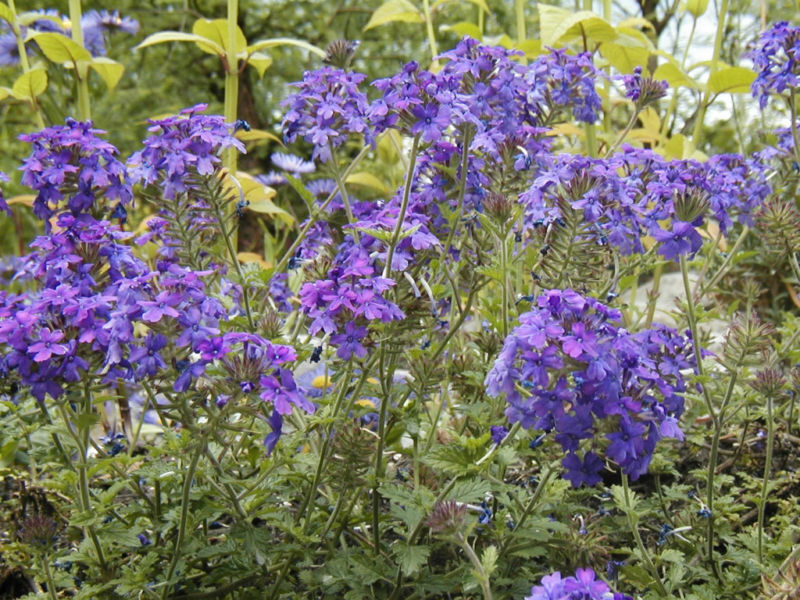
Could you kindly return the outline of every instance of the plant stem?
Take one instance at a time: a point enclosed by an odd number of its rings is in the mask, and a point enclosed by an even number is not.
[[[729,0],[722,0],[720,10],[717,16],[717,27],[715,37],[714,47],[709,76],[712,76],[716,72],[720,57],[722,38],[728,11]],[[692,135],[692,141],[695,147],[699,147],[702,137],[702,127],[709,99],[710,93],[707,88],[702,97],[699,107]]]
[[[162,599],[167,598],[170,586],[170,581],[174,573],[180,557],[181,549],[185,536],[189,513],[190,495],[192,484],[197,466],[200,458],[205,452],[206,446],[206,437],[202,436],[197,448],[192,456],[184,479],[181,502],[181,512],[178,533],[173,550],[173,556],[165,580],[164,589],[162,593]]]
[[[630,504],[631,496],[627,475],[623,472],[621,476],[624,493],[626,513],[628,524],[633,534],[643,560],[658,588],[659,593],[661,597],[667,597],[669,596],[662,582],[658,572],[643,542]]]
[[[90,97],[88,83],[89,67],[84,61],[80,61],[76,66],[76,71],[75,75],[77,80],[78,96],[78,119],[84,121],[91,120]],[[82,47],[84,47],[84,41],[81,23],[82,12],[81,5],[81,0],[69,0],[69,11],[71,26],[71,34],[72,40]]]
[[[493,600],[490,584],[489,576],[486,573],[480,560],[469,543],[467,541],[459,531],[456,535],[456,539],[461,547],[467,555],[474,568],[478,575],[483,594],[485,600]]]
[[[49,558],[45,555],[41,557],[42,566],[44,571],[48,594],[51,600],[58,600],[56,589],[53,579],[51,570],[49,564]]]
[[[392,270],[392,261],[396,246],[399,240],[409,203],[410,195],[417,156],[417,151],[420,139],[419,133],[413,139],[406,178],[400,210],[390,244],[387,251],[387,256],[383,274],[383,278],[388,278]]]
[[[637,119],[640,111],[635,109],[630,119],[625,128],[618,137],[612,146],[610,146],[605,155],[605,159],[606,158],[610,157],[616,150],[630,132],[634,125]]]
[[[224,116],[226,123],[234,123],[237,119],[239,74],[236,47],[238,11],[238,0],[227,0],[227,34],[226,55],[224,63],[225,75],[224,102]],[[233,148],[227,148],[223,157],[223,165],[235,176],[237,169],[237,150]]]
[[[769,479],[771,472],[771,467],[773,452],[774,438],[773,398],[769,395],[767,398],[767,424],[768,434],[766,455],[761,493],[761,500],[759,508],[758,521],[758,550],[759,562],[764,565],[763,548],[764,518]]]
[[[11,27],[16,40],[18,53],[20,58],[20,64],[24,73],[28,73],[31,71],[30,64],[28,59],[25,45],[19,25],[17,22],[17,15],[14,0],[8,0],[8,5],[13,16]],[[43,129],[45,125],[40,106],[34,96],[31,100],[34,110],[34,114],[38,128]]]
[[[438,54],[439,54],[434,30],[431,10],[429,0],[423,0],[423,9],[427,35],[432,56],[432,63],[431,67],[433,71],[438,71],[439,64],[437,58]]]
[[[329,143],[331,158],[332,168],[335,180],[342,199],[349,224],[354,225],[355,221],[344,181],[341,175],[336,157],[334,148],[332,143]],[[351,229],[354,241],[358,244],[359,242],[359,232],[354,227]]]

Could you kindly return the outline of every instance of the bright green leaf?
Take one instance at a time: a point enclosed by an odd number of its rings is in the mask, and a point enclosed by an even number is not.
[[[617,38],[617,33],[612,25],[598,15],[590,11],[582,11],[574,12],[558,7],[539,3],[538,6],[542,44],[546,46],[556,46],[558,42],[562,40],[566,41],[575,37],[583,36],[596,42],[606,42]]]
[[[388,0],[374,11],[368,23],[364,28],[365,31],[379,26],[394,22],[415,23],[424,23],[424,17],[417,7],[408,0]]]
[[[627,47],[611,42],[605,42],[600,47],[600,54],[616,69],[622,73],[631,73],[636,66],[645,67],[651,54],[648,49],[639,47]]]
[[[484,10],[487,13],[491,13],[490,9],[485,0],[466,0],[472,3]],[[432,10],[437,8],[453,0],[436,0],[431,6]]]
[[[273,141],[282,145],[283,143],[280,138],[273,134],[259,129],[252,129],[249,131],[240,130],[235,135],[237,139],[246,142],[256,142],[254,143],[269,141]]]
[[[36,21],[47,20],[62,28],[66,25],[63,19],[59,16],[48,14],[38,11],[28,11],[17,15],[17,23],[21,26],[27,26]]]
[[[57,33],[48,32],[44,33],[38,33],[31,36],[48,59],[53,62],[58,63],[86,61],[91,61],[91,54],[84,48],[66,36]]]
[[[708,81],[708,90],[713,93],[749,93],[751,84],[756,76],[755,72],[748,68],[742,67],[726,67],[712,73]]]
[[[5,4],[0,3],[0,18],[6,21],[10,24],[12,24],[14,20],[14,15],[8,6]]]
[[[48,82],[46,71],[43,69],[35,69],[23,74],[17,78],[13,85],[12,90],[13,96],[19,99],[24,99],[32,101],[46,90]]]
[[[96,71],[104,81],[108,89],[111,90],[115,88],[124,73],[124,66],[114,60],[104,57],[95,57],[90,64],[91,68]]]
[[[686,0],[686,10],[696,19],[703,15],[706,11],[710,0]]]
[[[198,47],[201,43],[210,48],[216,45],[210,40],[198,35],[175,31],[163,31],[149,36],[138,45],[135,49],[140,49],[157,44],[178,41],[192,42],[198,44]],[[221,56],[225,56],[225,51],[223,47],[217,45],[214,49],[214,54]]]
[[[655,27],[649,20],[639,17],[631,17],[625,19],[618,23],[617,28],[623,27],[625,28],[636,27],[640,27],[646,29],[650,29],[651,31],[655,31]]]
[[[271,65],[273,61],[271,57],[265,54],[258,52],[254,52],[248,57],[247,64],[255,68],[259,75],[259,77],[263,77],[264,73]]]
[[[442,25],[439,29],[444,32],[451,31],[462,37],[467,36],[471,37],[477,40],[481,40],[483,36],[481,29],[475,24],[471,22],[464,21],[449,25]]]
[[[346,180],[346,183],[365,186],[376,190],[384,195],[388,195],[392,192],[389,189],[379,178],[372,174],[367,172],[357,172],[349,175]]]
[[[481,557],[481,564],[486,575],[489,578],[496,568],[498,557],[499,557],[497,547],[492,544],[484,549],[484,551]]]
[[[700,86],[676,65],[669,62],[663,64],[658,67],[652,77],[657,80],[666,80],[669,85],[674,88],[681,87],[697,88]]]
[[[216,19],[212,20],[201,18],[194,22],[192,29],[192,33],[212,42],[211,44],[204,42],[197,42],[198,47],[203,51],[210,54],[219,55],[218,48],[223,48],[223,54],[227,53],[228,47],[228,40],[227,19]],[[235,55],[244,52],[247,46],[247,41],[241,29],[237,26],[236,31],[236,42]]]
[[[322,58],[326,57],[325,51],[307,42],[290,38],[269,38],[271,39],[262,40],[255,42],[247,47],[247,52],[251,53],[266,49],[285,45],[292,46],[307,50]]]
[[[5,100],[3,99],[7,98],[12,95],[11,89],[6,87],[0,87],[0,101]]]

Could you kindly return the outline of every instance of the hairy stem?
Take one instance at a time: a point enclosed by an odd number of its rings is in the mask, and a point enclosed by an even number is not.
[[[88,64],[81,60],[76,66],[75,73],[78,91],[78,119],[84,121],[91,119],[90,98],[88,84],[88,79],[89,71]],[[81,23],[82,12],[81,5],[81,0],[69,0],[69,11],[71,26],[71,36],[73,41],[84,48],[84,41]]]
[[[627,475],[622,472],[621,477],[624,491],[625,505],[625,511],[628,524],[633,534],[642,558],[656,585],[660,596],[665,597],[669,596],[665,588],[658,572],[643,542],[630,504],[631,498],[631,492],[629,487]]]
[[[391,273],[393,256],[397,245],[399,241],[410,199],[410,195],[417,156],[417,152],[420,139],[419,133],[413,139],[406,178],[400,210],[397,220],[387,252],[387,257],[383,273],[383,278],[388,278]]]
[[[760,563],[764,564],[763,550],[764,522],[765,511],[769,480],[771,472],[774,442],[773,397],[767,396],[767,427],[768,433],[766,455],[761,493],[761,499],[759,507],[758,520],[758,554]]]

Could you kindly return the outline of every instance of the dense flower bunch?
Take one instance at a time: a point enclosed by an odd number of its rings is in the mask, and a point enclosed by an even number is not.
[[[509,404],[506,413],[511,422],[521,422],[523,427],[555,432],[555,439],[567,453],[562,463],[567,470],[565,476],[576,488],[582,484],[593,485],[601,481],[602,460],[597,452],[601,431],[608,442],[604,455],[619,464],[623,471],[635,479],[647,471],[656,442],[663,437],[683,438],[676,421],[683,411],[684,379],[680,371],[692,367],[689,342],[673,330],[660,325],[633,335],[619,326],[620,312],[568,289],[548,291],[538,297],[535,309],[520,316],[520,324],[509,335],[486,380],[487,391],[492,396],[504,394]],[[579,456],[581,440],[593,440],[592,449]]]
[[[661,80],[656,80],[651,77],[642,77],[643,70],[641,66],[635,66],[633,74],[625,75],[621,77],[625,90],[625,96],[632,101],[637,109],[640,110],[655,102],[666,95],[668,87],[668,82]]]
[[[595,572],[590,568],[578,568],[574,576],[562,578],[561,573],[557,571],[542,577],[540,585],[533,586],[530,596],[525,596],[525,600],[631,600],[631,597],[620,593],[613,592],[605,582],[596,578]]]
[[[766,176],[766,166],[758,157],[746,158],[739,155],[716,155],[704,163],[692,160],[667,160],[652,151],[625,147],[624,151],[605,160],[577,155],[557,155],[548,160],[536,174],[532,184],[520,197],[526,212],[525,227],[532,230],[557,223],[567,209],[581,211],[585,223],[593,225],[585,234],[593,237],[600,244],[610,243],[624,255],[644,252],[643,236],[648,235],[658,242],[658,253],[671,261],[683,255],[692,256],[703,245],[699,230],[705,223],[709,212],[725,234],[735,219],[742,224],[752,224],[753,213],[771,192]]]
[[[328,66],[314,71],[305,72],[303,81],[293,84],[300,90],[285,100],[284,104],[288,109],[283,121],[284,137],[288,144],[300,137],[313,145],[313,159],[326,162],[332,159],[332,149],[341,146],[353,135],[363,135],[367,143],[372,143],[374,138],[367,116],[369,106],[367,96],[358,88],[367,76]]]
[[[227,322],[238,309],[235,301],[227,309],[213,293],[212,285],[219,281],[220,293],[236,292],[229,282],[217,278],[211,271],[195,271],[174,260],[159,260],[154,270],[136,256],[125,241],[132,236],[107,221],[95,219],[108,198],[131,200],[125,167],[114,158],[115,151],[89,124],[69,120],[66,126],[57,126],[22,138],[34,145],[33,153],[23,164],[23,181],[38,191],[39,213],[49,216],[63,199],[69,210],[58,214],[58,229],[36,239],[20,276],[36,283],[33,289],[20,294],[0,293],[0,369],[5,377],[12,376],[42,402],[47,395],[59,399],[68,385],[85,379],[111,386],[122,380],[134,386],[145,380],[185,393],[200,376],[208,379],[204,389],[214,389],[220,406],[233,397],[256,396],[273,407],[275,424],[295,406],[310,413],[314,408],[295,387],[292,373],[283,366],[297,357],[290,347],[273,344],[257,335],[229,329]],[[180,180],[184,191],[191,185],[180,179],[205,175],[216,178],[217,151],[234,143],[221,119],[196,116],[191,108],[190,116],[164,120],[157,124],[165,138],[149,137],[136,162],[140,180],[174,189]],[[184,203],[192,203],[183,193]]]
[[[751,85],[752,92],[762,109],[766,107],[769,97],[773,95],[784,96],[786,91],[791,96],[800,83],[800,28],[790,26],[787,22],[781,21],[762,33],[755,49],[749,53],[748,57],[752,59],[757,76]]]
[[[91,128],[91,123],[67,119],[65,126],[54,126],[35,133],[21,136],[22,140],[32,144],[33,150],[31,155],[22,162],[22,182],[37,192],[33,212],[49,226],[49,220],[64,203],[74,218],[92,212],[99,197],[118,201],[119,211],[132,200],[132,194],[125,167],[116,157],[117,149],[97,135],[105,132]]]

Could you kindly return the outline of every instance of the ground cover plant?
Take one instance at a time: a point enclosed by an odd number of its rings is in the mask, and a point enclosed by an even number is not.
[[[800,136],[796,102],[800,79],[800,29],[786,21],[761,24],[740,55],[726,62],[726,24],[743,22],[723,1],[718,11],[711,61],[687,66],[694,30],[709,6],[693,1],[678,10],[692,24],[688,44],[676,58],[657,46],[674,13],[615,19],[608,2],[597,12],[516,1],[512,15],[485,3],[391,1],[366,9],[357,30],[407,54],[387,69],[375,67],[376,42],[334,39],[322,47],[298,36],[246,36],[246,12],[233,0],[222,10],[147,31],[134,16],[71,0],[68,6],[31,11],[0,3],[4,150],[0,220],[7,252],[0,269],[0,598],[462,598],[550,600],[796,598],[800,592],[798,443],[800,376]],[[220,94],[148,114],[146,123],[103,115],[133,98],[127,82],[149,72],[148,61],[202,61],[213,60],[207,80]],[[251,83],[299,57],[305,61],[290,85],[269,91],[283,98],[273,129],[257,113]],[[719,143],[705,119],[728,114],[736,124],[738,153]]]

